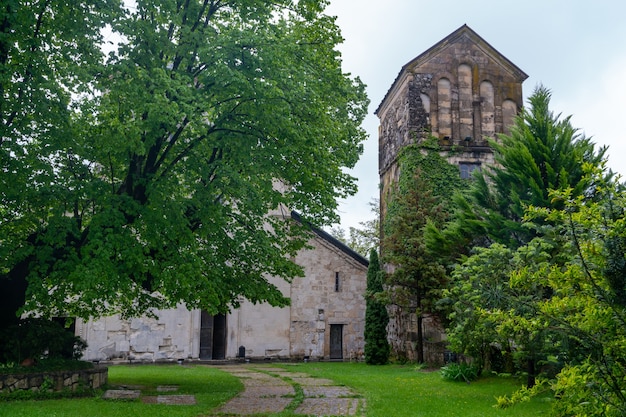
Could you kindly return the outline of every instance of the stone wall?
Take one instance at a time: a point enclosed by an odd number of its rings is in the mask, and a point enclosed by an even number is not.
[[[176,309],[154,311],[156,317],[144,317],[128,319],[123,319],[118,315],[87,321],[77,318],[76,327],[76,334],[88,343],[88,347],[84,353],[83,360],[121,360],[144,361],[171,360],[198,357],[198,347],[194,340],[199,332],[200,311],[190,311],[180,304]]]
[[[326,240],[319,237],[308,242],[314,249],[300,251],[295,261],[305,269],[305,277],[293,280],[291,296],[291,315],[290,348],[292,357],[331,358],[331,326],[340,326],[341,332],[342,358],[347,359],[359,356],[364,349],[365,299],[367,267],[350,256],[342,252]]]
[[[71,371],[63,371],[47,372],[27,374],[12,374],[0,375],[0,392],[12,392],[18,390],[27,390],[36,391],[40,390],[43,384],[47,388],[56,391],[66,390],[75,391],[81,388],[91,388],[96,389],[106,384],[108,379],[108,368],[104,367],[100,367],[92,369]]]
[[[316,229],[312,234],[307,248],[301,250],[292,260],[304,269],[304,277],[295,278],[291,283],[279,277],[267,277],[269,283],[291,300],[291,305],[280,308],[264,303],[254,303],[244,299],[239,300],[240,305],[226,316],[224,357],[215,356],[211,359],[230,359],[239,357],[239,347],[243,348],[246,358],[301,358],[307,356],[314,358],[351,358],[359,356],[364,346],[365,300],[367,261],[338,242],[325,232]],[[200,359],[201,346],[214,348],[216,343],[212,336],[203,338],[201,314],[199,310],[189,311],[182,305],[175,309],[153,311],[156,317],[142,317],[125,320],[116,316],[87,321],[77,319],[76,334],[85,340],[88,346],[83,359],[108,361],[127,360],[147,362]],[[340,329],[340,349],[332,356],[330,350],[330,330]]]

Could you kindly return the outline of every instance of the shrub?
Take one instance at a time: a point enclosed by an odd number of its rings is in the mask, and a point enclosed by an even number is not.
[[[477,366],[472,364],[458,363],[451,363],[441,368],[441,374],[444,379],[454,381],[462,381],[469,382],[474,380],[478,378],[479,370]]]
[[[44,319],[23,319],[19,324],[11,326],[0,331],[0,362],[8,363],[14,362],[19,364],[25,359],[30,358],[38,360],[44,358],[79,359],[87,345],[84,341],[56,322]]]
[[[75,371],[80,370],[91,369],[95,366],[92,362],[80,361],[73,359],[50,358],[50,359],[45,358],[40,360],[33,366],[22,366],[16,363],[0,364],[0,374],[22,374],[48,372],[61,371]]]

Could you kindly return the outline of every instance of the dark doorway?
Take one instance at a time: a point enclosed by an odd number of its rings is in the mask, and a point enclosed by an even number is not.
[[[342,344],[343,334],[343,324],[330,324],[330,359],[343,359],[343,348]]]
[[[225,359],[226,353],[226,317],[224,314],[220,314],[213,316],[205,311],[201,311],[200,342],[200,352],[199,357],[204,360],[213,359]]]

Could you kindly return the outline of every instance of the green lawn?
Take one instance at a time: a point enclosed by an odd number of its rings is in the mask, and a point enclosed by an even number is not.
[[[287,365],[286,369],[331,379],[354,389],[363,395],[367,402],[367,417],[479,417],[502,416],[520,417],[525,416],[545,416],[549,414],[550,405],[548,397],[534,399],[530,402],[521,404],[506,410],[494,409],[495,397],[511,393],[521,387],[521,381],[513,378],[489,377],[470,383],[451,382],[443,380],[439,372],[416,371],[413,365],[401,366],[392,365],[384,366],[369,366],[362,363],[341,363],[311,362],[295,365]]]
[[[547,399],[536,399],[504,411],[492,408],[496,396],[512,392],[519,386],[520,382],[514,379],[488,378],[469,384],[444,381],[438,372],[416,371],[413,366],[370,366],[360,363],[344,363],[312,362],[297,364],[271,364],[272,367],[281,366],[290,371],[308,373],[314,376],[328,378],[350,387],[362,395],[367,400],[367,417],[429,417],[444,416],[448,417],[531,416],[548,415],[549,403]],[[40,401],[22,401],[0,403],[0,417],[44,417],[103,416],[193,417],[214,415],[210,411],[241,391],[242,385],[236,378],[217,369],[205,366],[114,366],[109,368],[109,382],[113,385],[141,385],[144,395],[155,395],[157,385],[179,385],[178,394],[194,394],[199,404],[191,406],[176,406],[123,401],[107,401],[97,398],[71,399]],[[289,412],[262,417],[293,417]]]
[[[37,401],[25,401],[0,403],[0,417],[138,417],[191,417],[206,415],[207,411],[217,407],[238,393],[244,387],[237,378],[216,369],[204,366],[155,365],[109,366],[109,385],[142,385],[142,393],[146,395],[157,395],[156,388],[160,385],[179,385],[178,394],[192,394],[196,396],[197,405],[174,406],[158,404],[144,404],[138,401],[114,401],[97,398],[85,398]]]

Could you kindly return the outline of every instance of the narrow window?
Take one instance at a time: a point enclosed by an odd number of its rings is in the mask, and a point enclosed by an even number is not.
[[[472,177],[472,172],[475,170],[480,170],[480,163],[465,163],[461,162],[459,165],[460,171],[460,175],[462,179],[471,179]]]
[[[335,272],[335,292],[339,292],[340,290],[340,276],[339,272]]]

